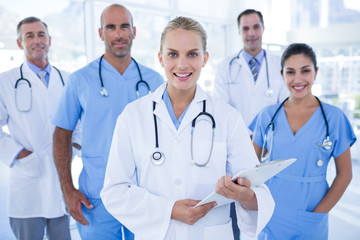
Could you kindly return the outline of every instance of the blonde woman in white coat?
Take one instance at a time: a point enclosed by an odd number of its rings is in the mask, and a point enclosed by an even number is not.
[[[206,64],[209,55],[206,51],[206,33],[198,22],[190,18],[178,17],[168,23],[162,34],[159,61],[164,68],[168,81],[151,94],[128,105],[118,119],[114,134],[106,172],[104,187],[101,194],[105,206],[109,212],[135,234],[135,239],[197,239],[233,239],[231,220],[229,216],[230,205],[216,207],[214,202],[193,208],[197,203],[215,189],[219,194],[235,200],[240,229],[252,237],[260,232],[272,215],[274,204],[271,194],[265,185],[251,189],[248,179],[238,179],[236,184],[231,181],[231,175],[243,169],[254,167],[258,162],[250,141],[246,127],[239,113],[225,103],[215,101],[196,84],[202,68]],[[193,141],[191,141],[192,123],[199,113],[206,111],[196,119]],[[215,128],[213,149],[211,149],[213,123],[209,114],[214,118]],[[156,160],[152,159],[154,152],[161,152],[162,157],[155,153]],[[192,160],[191,143],[193,147],[194,164]]]

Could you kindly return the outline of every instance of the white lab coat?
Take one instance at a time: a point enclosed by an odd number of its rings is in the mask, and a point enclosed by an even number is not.
[[[188,198],[200,200],[213,191],[219,178],[227,173],[233,174],[243,169],[254,167],[258,161],[248,135],[247,130],[239,113],[226,104],[220,101],[214,101],[198,85],[195,96],[186,113],[177,131],[161,98],[167,83],[163,83],[154,93],[144,97],[128,105],[118,119],[114,134],[105,177],[104,187],[101,196],[105,206],[110,213],[134,233],[136,240],[155,239],[184,240],[188,239],[205,240],[233,239],[231,220],[229,216],[230,205],[225,205],[211,210],[208,214],[193,225],[189,225],[170,218],[175,201]],[[203,102],[206,98],[206,111],[215,118],[216,126],[214,146],[208,167],[198,167],[191,163],[190,144],[191,121],[203,110]],[[236,204],[239,226],[243,232],[253,235],[259,233],[269,220],[273,212],[274,204],[272,197],[267,187],[263,184],[262,186],[253,188],[258,200],[258,211],[248,211]],[[204,162],[208,157],[211,140],[211,124],[207,121],[201,121],[197,121],[194,136],[194,152],[197,162]],[[163,164],[156,166],[150,161],[150,156],[155,150],[155,135],[153,115],[153,101],[157,102],[154,113],[157,118],[159,141],[159,150],[163,152],[166,158]]]
[[[260,110],[266,106],[280,102],[290,95],[289,94],[288,90],[280,73],[281,68],[280,61],[280,57],[277,56],[266,50],[266,55],[268,63],[268,68],[270,87],[273,91],[272,96],[268,97],[266,94],[267,88],[267,75],[265,58],[264,58],[255,84],[252,73],[242,53],[241,53],[239,57],[239,53],[226,58],[219,64],[215,78],[213,94],[215,98],[221,99],[232,106],[241,113],[241,114],[247,127],[248,126]]]
[[[54,127],[51,123],[51,118],[55,110],[63,88],[58,72],[52,67],[50,74],[49,85],[47,88],[25,62],[23,65],[23,76],[30,81],[32,88],[32,106],[30,112],[22,112],[18,111],[15,103],[15,91],[14,87],[16,82],[20,77],[20,71],[18,67],[0,74],[0,161],[4,163],[10,167],[10,172],[8,202],[8,213],[9,217],[20,218],[43,217],[50,218],[60,217],[66,214],[56,170],[53,158],[52,142]],[[20,160],[14,160],[17,155],[24,148],[33,152],[27,157]],[[1,126],[7,125],[10,133],[10,135],[2,131]],[[22,100],[27,102],[30,98],[22,99],[24,95],[21,94],[17,96]],[[64,80],[68,78],[68,73],[61,72]]]

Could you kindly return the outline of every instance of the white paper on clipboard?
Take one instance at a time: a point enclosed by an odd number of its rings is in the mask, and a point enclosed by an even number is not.
[[[255,187],[260,185],[284,169],[296,161],[295,157],[290,159],[284,160],[283,159],[257,165],[255,168],[241,171],[235,175],[232,179],[234,181],[240,177],[246,178],[251,181],[251,187]],[[234,199],[229,199],[218,194],[214,191],[197,204],[195,207],[208,203],[215,201],[218,203],[216,207],[220,206],[234,202]]]

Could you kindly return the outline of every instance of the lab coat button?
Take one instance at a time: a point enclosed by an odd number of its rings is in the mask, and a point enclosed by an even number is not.
[[[179,138],[175,138],[175,142],[176,144],[180,143],[180,139]]]
[[[180,179],[176,179],[174,183],[176,184],[174,185],[181,185],[181,180]]]

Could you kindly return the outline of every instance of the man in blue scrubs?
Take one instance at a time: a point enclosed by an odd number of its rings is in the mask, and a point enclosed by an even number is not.
[[[54,135],[54,158],[67,208],[72,217],[76,220],[81,239],[101,239],[114,240],[122,239],[122,232],[124,232],[124,239],[134,239],[134,235],[107,212],[100,198],[100,192],[103,186],[105,171],[113,133],[117,117],[128,103],[137,99],[136,85],[141,78],[149,85],[150,91],[154,91],[163,81],[162,77],[156,72],[142,65],[138,65],[131,57],[131,50],[132,42],[136,35],[136,29],[133,25],[132,15],[124,6],[113,4],[105,9],[101,16],[101,27],[99,31],[100,38],[105,42],[105,54],[70,76],[52,123],[57,126]],[[71,164],[71,136],[76,124],[80,118],[82,128],[82,153],[83,167],[79,179],[79,189],[75,188],[72,181],[70,168]],[[139,95],[143,97],[149,90],[143,82],[139,87]]]

